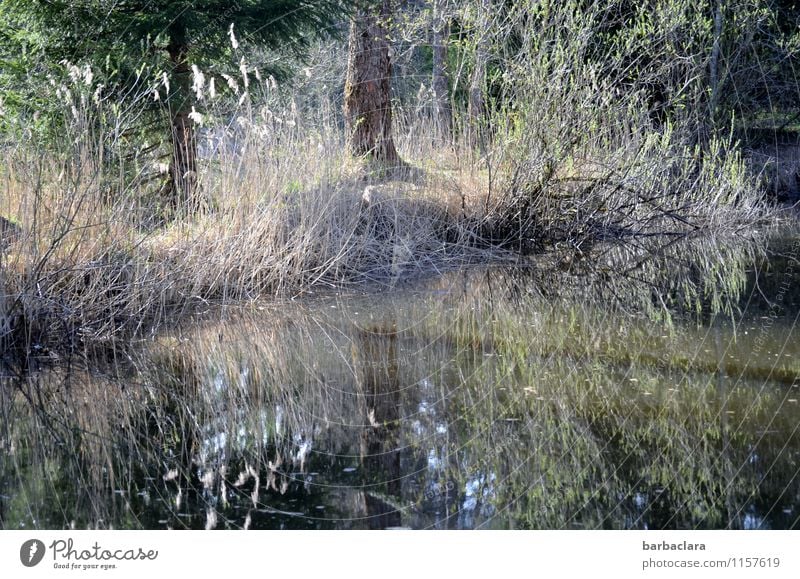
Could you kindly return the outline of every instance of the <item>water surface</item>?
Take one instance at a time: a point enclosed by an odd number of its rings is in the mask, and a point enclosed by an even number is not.
[[[799,240],[786,238],[769,242],[667,241],[599,248],[590,257],[567,253],[514,266],[467,268],[404,284],[307,295],[292,300],[225,307],[211,305],[174,327],[97,359],[86,355],[19,378],[4,377],[0,402],[0,524],[4,528],[391,528],[684,528],[795,528],[800,526],[800,391],[800,343],[796,326],[800,304]]]

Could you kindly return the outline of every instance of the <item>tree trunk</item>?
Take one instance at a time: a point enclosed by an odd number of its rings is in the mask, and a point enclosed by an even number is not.
[[[442,15],[441,6],[442,0],[433,0],[432,7],[432,42],[433,60],[432,85],[434,93],[436,110],[435,115],[443,142],[450,143],[452,139],[452,113],[449,92],[449,81],[447,69],[447,40],[449,36],[449,27]]]
[[[172,75],[175,89],[168,101],[170,106],[172,152],[170,166],[170,184],[171,202],[176,206],[185,205],[192,198],[196,184],[197,174],[197,145],[195,136],[194,123],[189,116],[192,110],[191,71],[188,64],[188,44],[181,28],[177,27],[170,30],[170,42],[167,48],[172,66]]]
[[[386,166],[394,166],[402,164],[392,139],[391,78],[392,71],[385,25],[391,15],[390,0],[383,0],[379,13],[361,11],[351,23],[347,76],[345,86],[344,111],[348,134],[348,148],[353,155],[359,157],[368,157]]]
[[[377,529],[400,526],[402,513],[371,491],[380,491],[385,484],[385,494],[396,500],[401,499],[401,455],[398,437],[401,421],[400,411],[402,386],[400,382],[400,363],[397,327],[396,321],[360,331],[354,351],[354,360],[357,371],[356,385],[359,405],[363,408],[363,428],[360,441],[360,456],[364,471],[382,483],[379,487],[368,488],[364,494],[364,507],[370,528]]]
[[[468,98],[468,131],[470,147],[485,149],[485,107],[486,71],[488,60],[488,52],[487,48],[489,31],[491,0],[481,0],[477,8],[478,12],[476,24],[476,30],[477,34],[475,50],[475,65],[472,72]]]

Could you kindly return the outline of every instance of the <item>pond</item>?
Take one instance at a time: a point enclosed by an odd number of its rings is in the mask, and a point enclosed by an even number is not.
[[[537,258],[524,263],[464,268],[400,284],[309,293],[293,300],[256,302],[237,306],[208,305],[166,330],[109,351],[75,354],[18,377],[4,376],[0,393],[0,524],[2,528],[294,529],[471,528],[597,529],[796,528],[800,525],[800,335],[800,238],[784,236],[750,240],[656,240]]]

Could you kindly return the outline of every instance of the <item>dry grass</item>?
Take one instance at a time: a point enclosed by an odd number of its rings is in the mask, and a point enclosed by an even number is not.
[[[619,124],[592,132],[588,128],[582,143],[568,145],[571,136],[601,113],[591,113],[591,120],[577,115],[555,118],[522,108],[515,117],[491,119],[498,129],[479,156],[461,137],[445,146],[442,133],[417,107],[399,107],[395,114],[397,146],[409,169],[387,173],[348,157],[338,120],[338,106],[325,99],[301,111],[294,101],[269,95],[275,92],[271,80],[263,82],[264,105],[241,100],[237,108],[213,110],[202,119],[206,133],[198,133],[202,153],[198,192],[181,207],[166,204],[158,193],[158,159],[129,150],[132,144],[119,137],[135,126],[138,116],[127,108],[81,97],[90,87],[73,87],[74,103],[66,107],[63,140],[47,148],[31,140],[3,150],[1,213],[20,225],[0,257],[0,340],[4,350],[15,350],[29,360],[151,332],[205,302],[241,301],[266,295],[294,295],[349,284],[391,284],[468,262],[485,262],[504,254],[497,242],[522,249],[563,241],[580,248],[586,240],[743,227],[765,218],[758,191],[738,156],[713,150],[705,162],[691,156],[670,134],[622,126],[630,111],[606,105],[607,122]],[[562,103],[565,89],[518,95],[566,114],[562,107],[574,104],[582,116],[597,103],[595,93],[577,93]]]
[[[98,344],[152,330],[197,303],[248,299],[266,295],[295,295],[316,287],[337,287],[350,283],[394,283],[426,272],[437,271],[471,260],[486,260],[488,250],[476,249],[475,218],[466,217],[478,203],[479,176],[459,165],[459,156],[449,149],[436,151],[407,139],[401,147],[408,160],[423,167],[395,176],[379,175],[345,155],[341,129],[312,120],[304,124],[299,114],[282,121],[239,120],[236,150],[217,150],[205,160],[197,194],[184,206],[168,210],[159,206],[148,179],[131,179],[121,191],[110,167],[93,158],[79,142],[64,154],[31,158],[18,151],[6,152],[1,213],[20,223],[23,230],[2,255],[4,346],[32,354],[69,343]],[[109,196],[108,182],[117,184],[115,195]]]

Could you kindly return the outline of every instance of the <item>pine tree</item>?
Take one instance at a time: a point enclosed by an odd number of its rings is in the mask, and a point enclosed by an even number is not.
[[[335,31],[335,25],[346,18],[354,3],[340,0],[25,0],[4,0],[4,12],[15,13],[35,30],[43,57],[54,63],[64,60],[75,62],[87,61],[101,63],[112,56],[122,63],[128,55],[134,55],[143,42],[167,55],[170,91],[166,103],[169,109],[172,150],[170,168],[172,200],[176,202],[189,198],[193,193],[197,168],[197,151],[194,124],[190,117],[195,97],[193,93],[191,64],[202,65],[225,54],[231,49],[229,33],[232,25],[239,36],[266,48],[300,54],[314,38]],[[121,92],[126,89],[124,82],[115,88]]]

